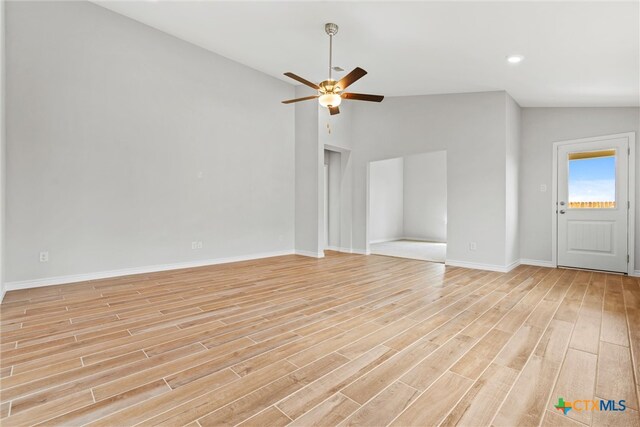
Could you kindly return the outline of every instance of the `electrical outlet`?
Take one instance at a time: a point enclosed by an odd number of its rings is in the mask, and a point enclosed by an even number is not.
[[[476,242],[470,242],[469,245],[469,250],[471,251],[475,251],[477,248]]]
[[[49,260],[49,255],[47,251],[43,251],[45,252],[40,252],[39,257],[39,261],[42,262],[48,262]]]
[[[203,244],[202,241],[193,241],[191,246],[192,248],[192,250],[201,249],[203,248]]]
[[[540,192],[545,192],[547,191],[547,187],[546,184],[541,184],[540,187]]]

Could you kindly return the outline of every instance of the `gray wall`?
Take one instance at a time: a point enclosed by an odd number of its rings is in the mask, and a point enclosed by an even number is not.
[[[520,236],[521,258],[542,261],[551,261],[552,247],[552,222],[550,210],[553,202],[551,189],[552,171],[552,150],[554,142],[626,132],[636,132],[636,144],[638,144],[638,133],[640,129],[640,108],[522,108],[522,125],[520,205]],[[640,265],[640,239],[636,238],[635,251],[636,256],[635,263],[637,271]],[[640,209],[636,209],[636,237],[640,232]],[[640,173],[640,150],[636,150],[636,173]],[[640,184],[636,183],[636,201],[640,201]],[[540,192],[540,185],[546,185],[547,192]]]
[[[403,237],[411,239],[426,240],[436,242],[446,242],[447,236],[447,184],[446,180],[447,172],[447,151],[437,151],[435,152],[408,156],[404,158],[403,215]]]
[[[372,162],[369,167],[369,209],[370,213],[369,230],[369,243],[374,243],[400,239],[404,236],[403,223],[403,208],[404,204],[403,195],[403,187],[404,175],[403,158],[398,158]]]
[[[364,249],[367,244],[367,165],[370,161],[399,157],[431,151],[447,150],[448,219],[447,236],[448,244],[447,259],[451,261],[486,264],[503,267],[505,263],[505,142],[506,101],[505,92],[480,93],[386,98],[383,103],[351,102],[347,107],[353,110],[353,130],[353,236],[355,249]],[[469,250],[469,242],[477,242],[477,251]]]
[[[6,14],[8,32],[7,39],[7,281],[14,281],[143,266],[293,250],[294,241],[294,109],[279,102],[294,95],[294,87],[88,2],[8,2]],[[38,252],[49,251],[50,262],[39,263]],[[191,241],[203,241],[203,249],[192,251]]]
[[[519,210],[519,187],[520,165],[521,125],[521,108],[510,95],[506,94],[506,149],[505,153],[506,161],[506,177],[505,206],[506,210],[505,217],[505,263],[508,265],[520,261]]]
[[[5,172],[6,168],[5,163],[6,139],[5,128],[5,70],[6,66],[5,57],[5,0],[0,0],[0,303],[5,293],[5,271],[4,267],[5,247],[5,212],[6,208],[5,185]]]
[[[314,102],[296,102],[295,107],[288,105],[289,108],[295,109],[295,250],[302,254],[312,256],[322,256],[324,233],[324,173],[323,169],[324,159],[324,150],[321,146],[318,139],[318,104]],[[295,98],[312,95],[311,89],[299,85],[295,90]]]

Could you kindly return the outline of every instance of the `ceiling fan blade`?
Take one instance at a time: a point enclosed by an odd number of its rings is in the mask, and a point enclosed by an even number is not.
[[[350,99],[355,100],[375,102],[381,102],[384,98],[384,96],[378,95],[365,94],[353,93],[343,93],[342,92],[341,97],[345,99]]]
[[[293,99],[282,101],[283,104],[288,104],[303,101],[314,99],[318,98],[319,95],[312,95],[314,96],[309,96],[301,98]]]
[[[317,90],[321,89],[318,85],[307,80],[290,72],[286,72],[288,73],[284,73],[284,75],[293,79],[308,86]]]
[[[340,113],[339,107],[337,106],[335,107],[329,107],[330,116],[331,115],[335,115]]]
[[[338,82],[337,86],[339,86],[341,90],[345,90],[345,89],[368,73],[365,70],[359,67],[357,67],[344,77]]]

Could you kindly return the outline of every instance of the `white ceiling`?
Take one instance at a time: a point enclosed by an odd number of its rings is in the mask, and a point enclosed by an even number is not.
[[[523,106],[640,106],[640,5],[639,1],[613,2],[455,2],[276,2],[148,1],[96,1],[102,6],[276,77],[295,84],[281,74],[288,70],[315,82],[326,79],[328,71],[328,37],[324,32],[324,22],[336,22],[341,28],[334,40],[334,63],[349,71],[357,65],[370,73],[350,88],[355,92],[375,93],[391,96],[506,90]],[[510,54],[524,54],[525,60],[519,65],[508,64],[504,57]]]

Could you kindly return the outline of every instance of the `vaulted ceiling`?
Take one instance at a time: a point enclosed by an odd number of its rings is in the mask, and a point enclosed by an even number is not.
[[[336,22],[341,28],[334,40],[334,63],[348,71],[358,65],[370,74],[354,85],[351,90],[394,96],[506,90],[523,106],[640,106],[640,9],[638,1],[468,2],[274,2],[270,1],[248,2],[176,1],[96,1],[100,5],[197,45],[291,83],[282,73],[290,71],[314,81],[326,79],[328,71],[328,38],[324,32],[325,22]],[[524,59],[519,65],[509,64],[505,58],[511,54],[523,55]],[[242,83],[230,81],[230,85]]]

